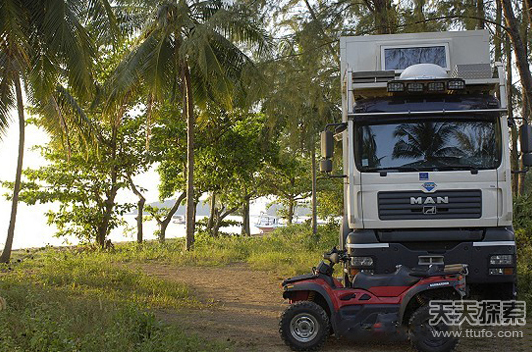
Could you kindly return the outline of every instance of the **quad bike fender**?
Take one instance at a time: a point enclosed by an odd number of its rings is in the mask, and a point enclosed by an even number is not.
[[[451,281],[436,282],[428,283],[413,287],[406,293],[401,302],[401,305],[399,311],[399,322],[403,322],[404,317],[407,308],[418,293],[430,291],[431,293],[435,293],[438,291],[447,291],[451,290],[457,293],[459,297],[463,297],[463,291],[456,287],[457,283],[458,282],[450,280]],[[447,284],[441,284],[443,283],[449,283]]]
[[[293,285],[289,285],[285,286],[285,290],[283,294],[283,298],[288,299],[297,299],[298,293],[309,293],[314,292],[315,295],[319,295],[321,298],[314,297],[315,301],[324,309],[329,316],[329,318],[333,331],[336,332],[337,330],[337,323],[335,318],[336,312],[335,306],[329,294],[325,288],[321,285],[317,283],[311,282],[302,282],[300,283],[296,283]]]

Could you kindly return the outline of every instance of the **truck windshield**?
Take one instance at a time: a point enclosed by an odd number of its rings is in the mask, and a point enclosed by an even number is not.
[[[432,118],[401,120],[387,120],[379,123],[367,122],[356,122],[355,152],[357,168],[362,171],[419,171],[493,169],[499,166],[501,158],[501,136],[498,119],[494,117],[478,118],[454,118],[450,120],[447,116],[445,120]]]

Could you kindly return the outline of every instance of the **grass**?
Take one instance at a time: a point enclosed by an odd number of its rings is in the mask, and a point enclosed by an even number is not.
[[[140,272],[130,270],[110,260],[110,255],[98,255],[78,254],[48,250],[32,261],[24,261],[11,273],[3,278],[6,282],[18,282],[29,281],[40,287],[52,287],[60,291],[76,296],[97,297],[104,300],[123,303],[132,302],[149,307],[179,308],[185,306],[192,306],[200,304],[190,296],[188,287],[184,284],[167,281],[150,276]]]
[[[7,309],[0,312],[0,351],[222,351],[231,347],[226,344],[207,342],[197,337],[185,335],[181,326],[163,324],[149,312],[151,308],[180,309],[184,307],[200,307],[201,303],[194,298],[186,285],[155,278],[134,270],[136,264],[153,262],[183,266],[221,266],[237,262],[246,262],[254,269],[268,271],[280,277],[308,272],[320,259],[322,253],[337,244],[337,227],[332,225],[320,226],[318,236],[313,236],[307,225],[294,225],[278,229],[271,235],[259,237],[226,237],[214,238],[202,235],[197,236],[194,251],[184,252],[182,240],[169,240],[165,243],[147,242],[140,245],[133,243],[117,244],[113,251],[95,251],[84,247],[60,248],[47,248],[33,255],[20,251],[15,253],[11,271],[6,267],[0,277],[0,295],[8,301]],[[519,292],[520,298],[532,303],[532,240],[531,231],[520,230],[516,232],[518,254]]]
[[[197,337],[185,335],[181,326],[162,324],[149,310],[154,308],[180,309],[186,307],[201,307],[201,303],[194,298],[186,285],[162,280],[132,269],[138,263],[154,262],[177,265],[220,266],[235,262],[248,262],[252,268],[270,271],[279,275],[288,276],[308,271],[319,259],[323,251],[331,248],[337,241],[337,229],[333,226],[320,227],[320,236],[314,237],[306,225],[297,225],[281,229],[270,236],[258,237],[225,237],[215,238],[199,235],[193,252],[184,252],[182,240],[170,240],[165,243],[147,242],[140,245],[133,243],[118,244],[114,251],[97,251],[82,246],[65,248],[46,248],[35,253],[20,251],[14,252],[13,261],[9,266],[1,267],[0,295],[7,301],[7,309],[0,311],[0,351],[147,351],[224,351],[230,348],[228,344],[209,342]]]
[[[2,286],[1,293],[8,303],[7,310],[0,312],[0,351],[37,351],[41,352],[68,351],[106,351],[110,352],[135,351],[151,352],[160,351],[224,351],[226,346],[214,343],[206,342],[196,337],[185,335],[178,326],[165,325],[156,319],[154,315],[133,304],[121,304],[99,300],[94,298],[72,296],[56,287],[39,287],[18,282]]]
[[[229,345],[204,341],[198,337],[185,335],[181,326],[166,325],[159,321],[149,312],[149,308],[164,308],[177,309],[185,307],[197,307],[202,305],[192,297],[186,285],[158,279],[129,269],[110,260],[111,255],[80,253],[70,251],[49,249],[42,252],[32,260],[28,259],[12,266],[14,270],[1,274],[0,295],[7,301],[7,308],[0,312],[0,351],[131,351],[225,351]]]

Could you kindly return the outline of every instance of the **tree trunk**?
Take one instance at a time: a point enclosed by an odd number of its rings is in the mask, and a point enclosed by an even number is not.
[[[162,221],[164,222],[159,223],[159,229],[158,240],[160,243],[164,243],[165,241],[166,235],[166,231],[169,224],[169,222],[168,222]]]
[[[192,92],[190,72],[189,73],[188,63],[184,62],[181,66],[182,74],[182,79],[184,107],[187,127],[187,157],[186,170],[186,237],[185,248],[187,251],[192,249],[194,241],[195,224],[194,211],[195,206],[194,197],[194,130],[195,126],[194,105]]]
[[[294,214],[295,201],[292,199],[290,199],[288,205],[288,209],[287,222],[289,225],[292,224],[293,220]]]
[[[523,4],[524,8],[526,11],[529,24],[532,26],[532,0],[524,0]]]
[[[528,23],[524,20],[528,13],[524,13],[522,18],[523,20],[521,24],[521,35],[523,40],[525,53],[525,54],[528,59],[528,50],[527,46],[528,40]],[[527,99],[523,90],[522,118],[523,117],[526,124],[529,121],[531,108],[530,104],[532,104],[532,99]],[[519,196],[524,195],[525,182],[525,173],[518,173],[519,183],[518,192]],[[521,160],[519,163],[519,170],[523,170],[524,168]],[[526,8],[526,1],[523,1],[523,7]]]
[[[197,204],[199,203],[199,199],[197,200],[195,199],[193,203],[192,216],[194,220],[194,225],[195,223],[195,221],[197,213]]]
[[[158,239],[160,242],[164,242],[166,237],[166,230],[173,216],[176,212],[181,204],[186,195],[186,192],[183,192],[178,198],[172,207],[167,215],[163,220],[159,222],[159,234]]]
[[[214,224],[212,231],[212,236],[216,238],[217,237],[219,236],[219,230],[221,223],[222,220],[221,219],[219,216],[217,216],[215,221]]]
[[[311,196],[312,218],[311,220],[312,224],[312,233],[316,236],[318,232],[317,221],[317,200],[316,167],[316,152],[315,147],[314,138],[312,138],[311,155],[312,160],[311,164],[312,170],[312,198]]]
[[[136,194],[139,199],[137,205],[137,211],[138,213],[136,218],[137,222],[137,242],[142,244],[143,240],[143,211],[146,199],[145,198],[140,192],[135,185],[132,179],[131,175],[128,174],[128,179],[130,186],[131,190]]]
[[[0,258],[0,263],[8,263],[10,259],[14,237],[16,218],[18,207],[19,195],[21,184],[21,180],[23,165],[25,134],[25,126],[24,105],[23,101],[20,77],[16,77],[14,81],[17,102],[17,106],[19,121],[19,137],[18,156],[16,173],[14,185],[11,214],[5,246]]]
[[[416,31],[423,32],[427,31],[427,25],[428,23],[426,19],[424,11],[424,7],[426,4],[426,0],[415,0],[413,6],[414,4],[413,14],[414,12],[414,18],[418,24],[416,24]]]
[[[249,236],[251,235],[250,222],[250,201],[249,197],[246,196],[242,208],[242,214],[243,220],[241,232],[241,235],[245,236]]]
[[[213,236],[218,238],[219,234],[219,230],[222,224],[224,219],[231,214],[238,210],[239,206],[235,206],[235,207],[225,210],[225,207],[220,211],[217,214],[213,231]]]
[[[525,44],[522,39],[519,30],[519,23],[514,14],[511,0],[500,0],[505,15],[505,19],[507,26],[508,33],[513,44],[517,65],[521,80],[521,84],[524,91],[523,97],[524,96],[529,110],[532,106],[532,88],[532,77],[528,61]]]
[[[370,11],[373,13],[375,24],[376,29],[378,34],[390,34],[394,33],[395,29],[395,25],[391,22],[394,21],[394,17],[392,13],[392,4],[390,0],[373,0],[372,3],[373,6],[369,6]],[[368,2],[366,0],[366,5]]]
[[[314,10],[310,4],[308,0],[304,0],[306,6],[312,18],[318,25],[320,31],[323,36],[323,39],[328,41],[331,42],[327,45],[329,52],[334,59],[339,64],[340,60],[337,52],[334,48],[331,41],[330,37],[326,34],[322,21],[319,20]]]
[[[207,227],[206,229],[207,233],[211,233],[211,232],[213,228],[215,215],[216,207],[216,193],[213,191],[211,195],[210,204],[210,209],[209,218],[207,223]]]
[[[512,54],[511,45],[507,37],[505,42],[504,47],[505,54],[507,58],[506,68],[507,78],[507,90],[508,112],[508,119],[513,121],[514,114],[513,113],[513,97],[512,82],[513,78],[512,67]],[[518,136],[517,127],[514,123],[511,129],[511,148],[510,152],[511,164],[511,169],[516,171],[519,167],[518,142]],[[517,174],[513,174],[512,181],[512,191],[515,196],[518,192],[519,178]]]
[[[484,29],[485,27],[485,23],[483,19],[485,18],[485,13],[484,0],[477,0],[476,5],[476,16],[478,17],[478,21],[477,28],[480,29]]]
[[[98,231],[96,240],[101,249],[105,249],[106,245],[106,238],[109,232],[109,225],[115,203],[114,201],[118,190],[117,182],[117,178],[116,171],[113,171],[112,178],[112,185],[110,190],[105,201],[104,213],[102,221],[98,227]]]
[[[139,197],[139,202],[138,200],[137,206],[138,214],[136,219],[137,221],[137,243],[140,243],[139,244],[143,242],[143,213],[145,201],[145,197]]]
[[[501,62],[503,49],[503,37],[502,39],[503,34],[501,26],[502,22],[502,10],[500,2],[496,1],[496,11],[495,22],[498,24],[495,26],[494,49],[494,54],[495,62]],[[495,67],[495,72],[498,69]]]

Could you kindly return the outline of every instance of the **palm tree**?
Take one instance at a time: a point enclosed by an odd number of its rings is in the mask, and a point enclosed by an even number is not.
[[[58,83],[67,83],[82,94],[88,91],[92,81],[90,71],[94,49],[80,19],[82,15],[92,19],[97,17],[101,19],[101,8],[109,8],[107,0],[94,0],[87,3],[80,1],[52,0],[43,1],[15,0],[2,0],[0,4],[0,132],[4,131],[7,124],[9,111],[16,106],[18,114],[20,139],[19,139],[17,167],[13,192],[11,217],[4,249],[0,258],[0,262],[8,262],[10,258],[15,228],[23,164],[25,132],[24,93],[34,103],[49,101],[58,91]]]
[[[379,158],[377,154],[377,150],[378,146],[375,138],[375,134],[370,126],[361,126],[362,134],[362,154],[364,159],[368,159],[368,165],[371,167],[380,167],[381,161],[384,157]]]
[[[141,79],[149,88],[149,102],[180,96],[182,100],[182,113],[186,121],[187,134],[186,191],[186,250],[191,249],[194,241],[194,230],[195,224],[194,213],[194,131],[196,122],[195,109],[198,105],[203,106],[208,100],[230,107],[236,84],[240,79],[245,68],[253,65],[251,60],[235,43],[243,43],[256,50],[260,54],[265,54],[268,46],[265,34],[244,10],[221,0],[199,1],[176,0],[159,2],[155,7],[150,1],[140,11],[150,7],[152,12],[144,17],[148,19],[141,27],[140,42],[124,60],[116,75],[115,94],[127,91]]]
[[[404,123],[397,126],[394,132],[394,137],[402,138],[395,144],[392,155],[393,158],[422,158],[423,161],[433,161],[439,158],[460,155],[460,151],[456,147],[448,146],[449,141],[456,129],[455,126],[446,122],[420,122],[416,123]]]
[[[471,127],[468,131],[460,130],[455,131],[455,137],[459,144],[460,148],[467,157],[476,158],[482,163],[487,163],[487,165],[491,165],[496,159],[499,152],[497,145],[497,138],[498,134],[484,122],[473,123],[469,123]]]

